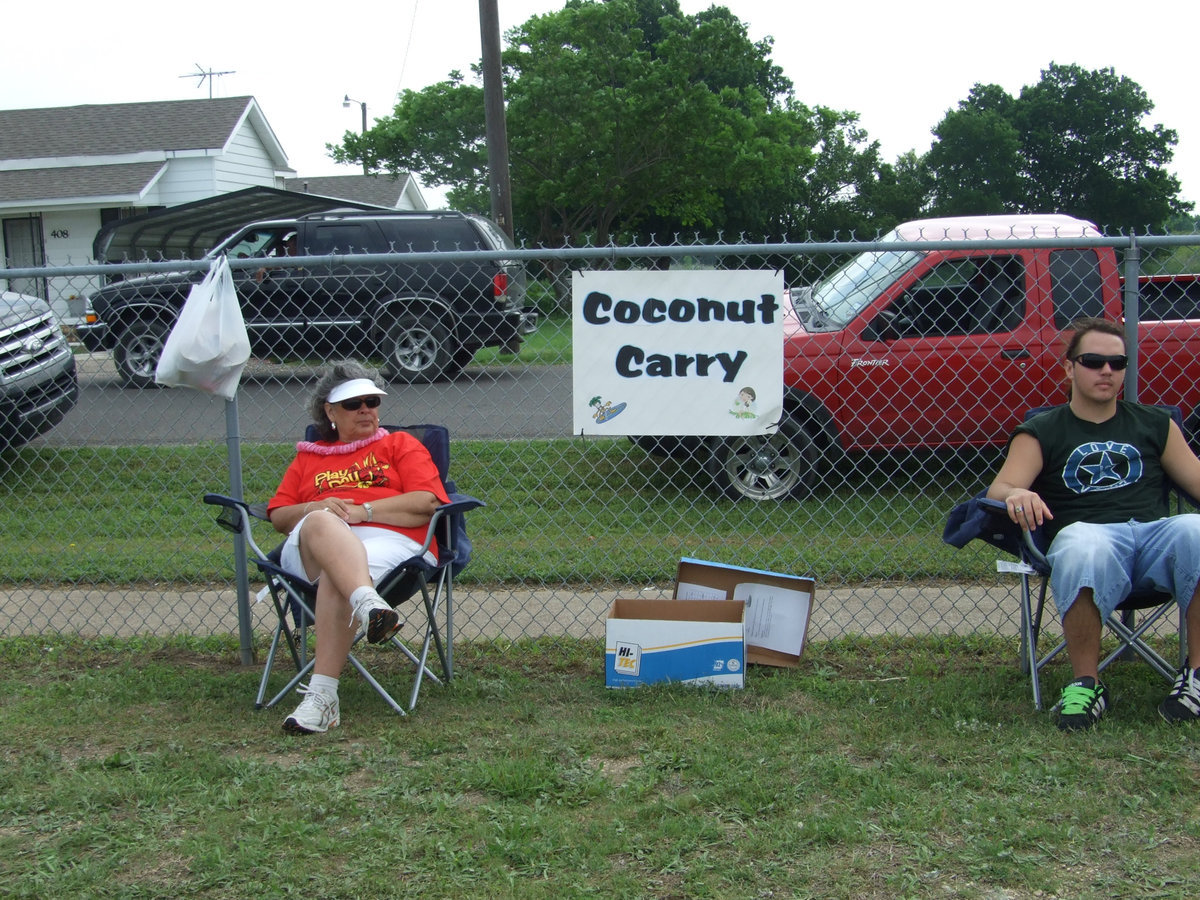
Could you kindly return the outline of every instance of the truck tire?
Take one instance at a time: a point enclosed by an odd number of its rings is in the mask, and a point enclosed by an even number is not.
[[[402,383],[421,384],[434,382],[454,374],[454,351],[449,330],[433,312],[402,312],[392,320],[384,335],[382,347],[385,363],[383,374],[386,379]]]
[[[714,481],[721,494],[730,499],[766,500],[803,499],[811,493],[818,476],[817,466],[820,455],[814,438],[799,422],[785,416],[774,434],[756,437],[739,437],[719,438],[714,446],[711,464]]]
[[[118,336],[113,352],[114,363],[124,386],[131,388],[160,387],[155,380],[155,372],[167,337],[171,330],[171,324],[157,319],[132,321]]]

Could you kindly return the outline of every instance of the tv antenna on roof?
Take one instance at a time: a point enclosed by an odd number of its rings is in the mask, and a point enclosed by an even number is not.
[[[195,73],[191,73],[179,76],[181,78],[199,77],[197,87],[200,88],[203,84],[206,77],[209,81],[209,99],[213,99],[213,84],[216,76],[221,76],[227,74],[234,74],[236,70],[218,71],[214,71],[211,69],[206,70],[197,63],[196,67],[198,71]]]

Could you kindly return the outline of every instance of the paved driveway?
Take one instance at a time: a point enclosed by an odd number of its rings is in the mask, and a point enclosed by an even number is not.
[[[571,433],[571,370],[569,366],[531,367],[516,366],[470,367],[454,382],[425,385],[389,385],[385,421],[399,423],[436,422],[446,424],[455,438],[565,437]],[[224,400],[190,389],[131,390],[121,387],[108,354],[91,354],[78,358],[81,395],[76,408],[38,443],[48,446],[106,446],[198,443],[226,436],[227,405]],[[296,440],[307,419],[305,411],[318,368],[251,361],[243,378],[236,405],[242,440],[280,443]]]

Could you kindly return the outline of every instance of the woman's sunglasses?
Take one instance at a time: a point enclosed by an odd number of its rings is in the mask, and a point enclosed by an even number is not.
[[[378,408],[381,404],[381,397],[377,395],[372,395],[365,397],[353,398],[341,401],[339,405],[346,411],[356,411],[365,404],[367,408],[372,409]]]
[[[1092,370],[1101,370],[1105,364],[1110,365],[1113,371],[1121,371],[1127,367],[1128,359],[1127,355],[1106,355],[1091,353],[1084,353],[1074,357],[1072,361]]]

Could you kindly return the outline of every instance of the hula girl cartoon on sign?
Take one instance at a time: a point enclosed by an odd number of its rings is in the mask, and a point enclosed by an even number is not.
[[[746,386],[739,391],[729,411],[734,417],[745,419],[752,419],[757,418],[756,395],[754,388]]]

